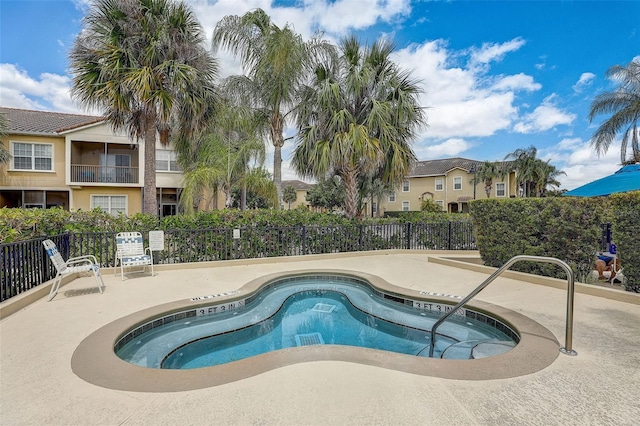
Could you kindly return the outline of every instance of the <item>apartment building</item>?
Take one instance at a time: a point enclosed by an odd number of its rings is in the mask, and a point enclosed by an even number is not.
[[[0,113],[5,115],[8,128],[2,142],[11,155],[9,163],[0,167],[0,207],[48,208],[58,206],[70,211],[85,210],[100,208],[111,213],[123,213],[128,215],[142,211],[142,196],[144,169],[143,141],[134,141],[123,133],[114,133],[110,126],[102,117],[7,108],[0,107]],[[157,145],[156,150],[156,179],[159,216],[176,214],[178,208],[178,199],[181,188],[182,174],[177,164],[175,152]]]
[[[454,158],[424,161],[418,161],[411,168],[406,180],[393,192],[384,198],[379,206],[373,205],[374,215],[381,215],[386,211],[420,211],[423,200],[429,199],[434,201],[442,210],[450,213],[461,212],[468,212],[470,200],[487,197],[485,182],[477,179],[476,173],[484,162],[457,157]],[[511,171],[503,177],[494,179],[488,195],[492,198],[509,198],[517,195],[517,188],[514,171]]]
[[[291,185],[296,191],[296,195],[297,197],[295,201],[290,204],[290,209],[294,209],[300,206],[310,208],[309,202],[307,202],[306,198],[308,191],[314,187],[314,184],[310,184],[299,180],[283,180],[281,183],[282,190],[283,189]],[[283,203],[281,208],[289,209],[288,203]]]

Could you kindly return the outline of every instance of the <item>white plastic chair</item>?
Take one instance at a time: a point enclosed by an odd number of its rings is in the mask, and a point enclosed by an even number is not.
[[[51,301],[56,295],[63,277],[71,274],[83,272],[92,271],[96,280],[99,291],[103,294],[104,284],[100,272],[100,268],[95,256],[91,255],[87,255],[69,258],[66,262],[62,257],[57,248],[56,244],[52,241],[48,239],[43,241],[44,247],[49,257],[57,270],[57,274],[54,280],[54,283],[51,288],[48,301]]]
[[[149,247],[144,248],[142,234],[139,232],[121,232],[116,235],[116,242],[117,248],[114,275],[117,273],[118,262],[120,264],[121,278],[124,281],[124,268],[134,266],[143,266],[142,270],[137,272],[144,272],[147,264],[151,266],[151,275],[154,276],[153,265],[153,257]]]

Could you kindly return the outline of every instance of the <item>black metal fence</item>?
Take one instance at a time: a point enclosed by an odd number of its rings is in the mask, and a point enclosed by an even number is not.
[[[164,264],[316,254],[393,249],[476,250],[472,222],[439,222],[433,223],[381,224],[375,225],[267,227],[251,227],[236,229],[227,228],[196,230],[164,230],[164,250],[154,252],[154,264]],[[43,249],[42,241],[47,238],[53,240],[64,259],[89,254],[95,255],[102,267],[115,266],[116,246],[115,233],[79,233],[59,235],[0,245],[0,302],[33,288],[55,277],[56,271]]]

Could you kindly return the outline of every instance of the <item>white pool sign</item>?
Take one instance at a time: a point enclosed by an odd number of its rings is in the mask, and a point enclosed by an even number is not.
[[[164,250],[164,231],[149,231],[149,249],[152,251],[160,251]]]

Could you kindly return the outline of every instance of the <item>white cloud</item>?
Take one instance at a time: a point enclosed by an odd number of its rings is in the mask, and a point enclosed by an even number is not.
[[[536,91],[542,88],[541,84],[535,82],[532,77],[523,73],[519,73],[519,74],[507,76],[500,77],[497,81],[492,87],[492,90],[502,91],[515,90]]]
[[[456,156],[472,147],[472,145],[463,139],[456,138],[452,138],[443,142],[432,145],[421,145],[413,148],[419,160],[425,160]]]
[[[506,54],[517,50],[525,44],[525,40],[519,37],[504,43],[485,43],[479,48],[471,48],[471,64],[487,64],[493,61],[501,61]]]
[[[551,160],[555,166],[567,174],[559,176],[558,179],[561,183],[561,189],[566,189],[571,190],[590,182],[611,174],[618,170],[621,166],[620,165],[619,151],[612,149],[605,155],[599,157],[591,146],[589,141],[585,141],[579,138],[570,138],[562,140],[557,144],[541,152],[540,157],[546,160]]]
[[[50,110],[60,112],[69,112],[74,113],[83,112],[71,100],[69,92],[71,81],[70,77],[47,73],[43,73],[37,78],[32,77],[24,70],[19,68],[12,64],[0,64],[0,104],[6,107],[41,110]]]
[[[541,85],[535,82],[532,77],[522,73],[491,78],[486,78],[487,68],[461,68],[454,65],[455,59],[462,53],[448,50],[446,43],[442,39],[409,46],[396,52],[395,60],[404,67],[412,70],[414,76],[422,81],[425,92],[421,97],[421,104],[427,108],[429,127],[420,137],[442,139],[460,137],[489,136],[498,131],[510,128],[517,117],[517,109],[514,105],[517,91],[533,91],[541,89]],[[499,54],[495,52],[487,57]]]
[[[392,22],[397,19],[409,15],[411,11],[410,1],[406,0],[392,0],[368,2],[364,8],[362,0],[342,0],[330,1],[304,0],[304,13],[309,14],[316,20],[319,27],[326,31],[336,34],[344,34],[350,30],[355,30],[369,27],[380,21],[385,22]]]
[[[521,133],[532,133],[544,131],[552,129],[559,125],[569,125],[578,117],[572,113],[565,112],[553,104],[555,95],[551,95],[544,99],[541,105],[536,108],[533,112],[524,116],[521,121],[514,126],[514,131]]]
[[[581,92],[586,87],[590,85],[595,77],[595,74],[588,72],[582,74],[581,75],[578,81],[572,87],[575,92]]]
[[[189,0],[188,2],[195,11],[206,32],[210,37],[217,22],[226,15],[241,15],[257,8],[263,9],[270,17],[275,24],[281,27],[288,24],[292,26],[296,32],[307,38],[319,30],[323,31],[329,39],[341,36],[352,30],[364,29],[380,22],[393,23],[411,14],[411,5],[409,0],[382,0],[368,1],[365,8],[361,0],[305,0],[293,7],[284,7],[274,6],[272,0],[221,0],[212,3],[207,0]]]

